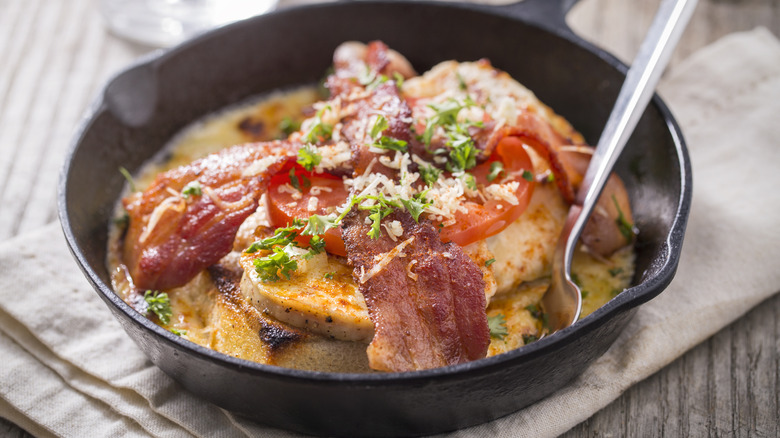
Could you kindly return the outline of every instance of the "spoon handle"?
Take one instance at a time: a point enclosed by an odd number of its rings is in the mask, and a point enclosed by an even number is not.
[[[633,63],[627,74],[613,110],[606,124],[591,160],[574,203],[582,207],[574,224],[565,249],[565,266],[570,266],[573,250],[582,230],[595,206],[616,162],[652,96],[665,67],[695,8],[697,0],[663,0]],[[569,276],[568,268],[565,275]]]

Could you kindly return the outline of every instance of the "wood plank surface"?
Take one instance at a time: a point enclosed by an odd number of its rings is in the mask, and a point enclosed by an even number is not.
[[[123,41],[106,32],[97,10],[98,0],[0,0],[0,99],[0,240],[21,234],[56,219],[56,187],[60,168],[76,125],[101,86],[114,73],[150,49]],[[614,402],[564,435],[569,438],[624,436],[780,436],[780,296],[775,296],[646,380],[634,386]],[[660,0],[581,0],[567,17],[571,27],[580,35],[628,62],[633,58]],[[780,0],[702,0],[673,58],[672,66],[698,49],[731,32],[764,26],[780,37]],[[0,436],[25,437],[30,435],[7,420],[0,418]]]

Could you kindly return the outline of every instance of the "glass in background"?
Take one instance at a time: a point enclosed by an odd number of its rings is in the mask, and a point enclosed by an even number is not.
[[[276,7],[277,0],[101,0],[101,12],[107,22],[108,26],[115,34],[141,44],[157,47],[169,47],[179,43],[199,33],[222,25],[267,12]]]

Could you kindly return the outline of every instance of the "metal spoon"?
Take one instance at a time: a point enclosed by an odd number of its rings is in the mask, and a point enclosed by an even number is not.
[[[551,333],[567,327],[577,320],[581,311],[582,302],[580,289],[572,280],[570,272],[573,252],[580,235],[592,212],[617,160],[654,92],[655,87],[695,7],[697,0],[663,0],[646,36],[630,69],[593,155],[574,203],[570,209],[553,257],[551,285],[541,301],[548,316],[548,327]]]

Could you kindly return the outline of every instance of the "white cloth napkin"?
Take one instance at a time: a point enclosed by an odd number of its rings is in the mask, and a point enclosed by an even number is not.
[[[457,432],[452,436],[554,436],[566,431],[611,402],[632,385],[648,376],[780,290],[780,230],[780,196],[777,166],[780,161],[780,123],[780,43],[764,28],[732,35],[695,54],[667,77],[661,91],[683,128],[693,161],[694,199],[679,270],[671,286],[657,298],[642,306],[611,349],[573,382],[541,402],[496,421]],[[229,437],[250,435],[280,437],[294,434],[250,423],[189,394],[148,361],[120,327],[77,268],[66,247],[57,223],[0,244],[0,414],[38,436],[170,436]]]

